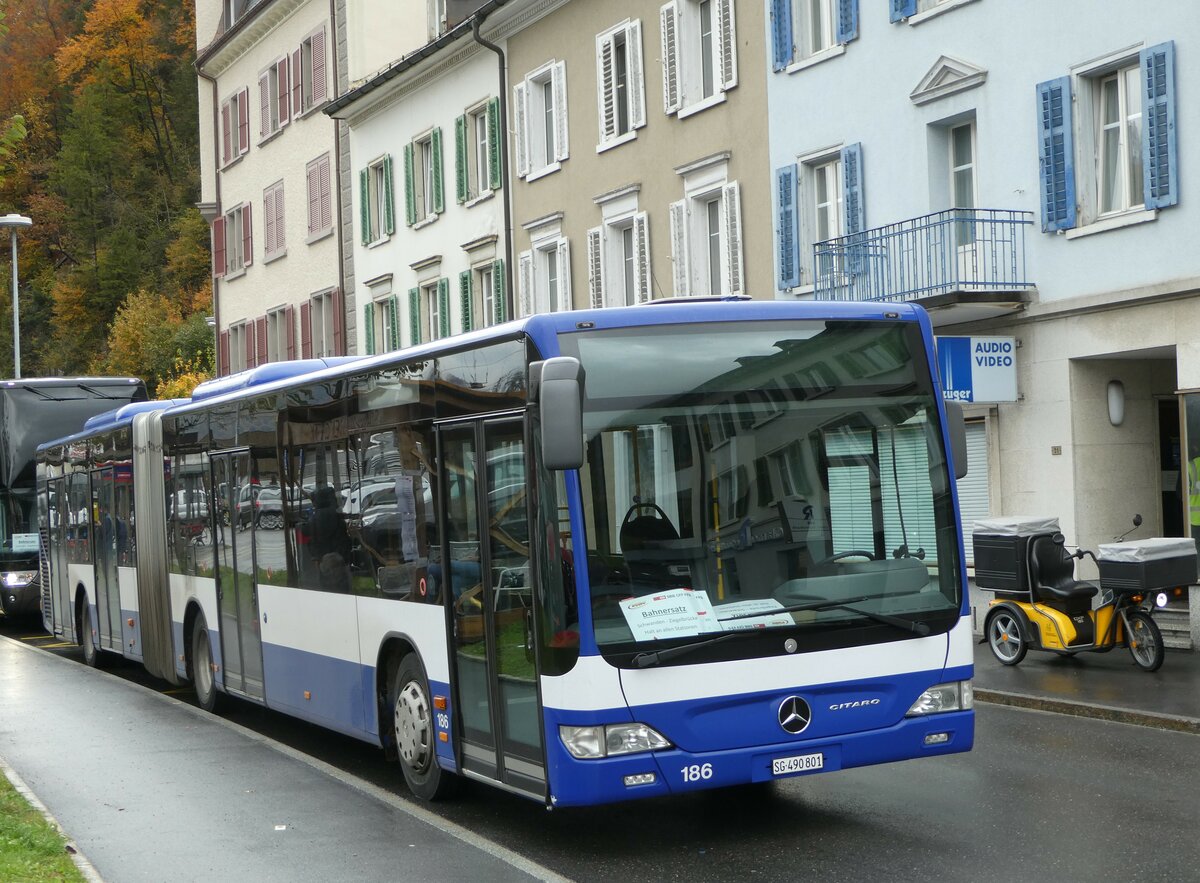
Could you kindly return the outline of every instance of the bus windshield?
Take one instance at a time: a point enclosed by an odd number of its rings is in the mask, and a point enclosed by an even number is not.
[[[933,381],[924,339],[914,322],[852,321],[760,322],[669,325],[571,333],[560,336],[563,352],[579,358],[586,372],[584,416],[587,461],[580,471],[592,619],[596,642],[610,659],[732,632],[793,638],[788,652],[881,642],[946,631],[957,621],[961,602],[956,526]],[[712,652],[739,658],[759,652],[754,640],[719,642]]]

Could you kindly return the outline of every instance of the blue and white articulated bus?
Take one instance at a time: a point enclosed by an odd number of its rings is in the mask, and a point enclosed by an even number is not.
[[[203,384],[189,401],[121,409],[76,435],[40,448],[41,519],[51,538],[46,628],[83,646],[90,663],[121,652],[172,683],[190,682],[205,709],[237,696],[383,747],[419,797],[434,800],[467,776],[557,807],[596,804],[968,751],[974,738],[972,641],[953,461],[961,462],[961,414],[940,401],[929,318],[917,307],[893,305],[695,300],[540,316],[341,364],[279,363]]]

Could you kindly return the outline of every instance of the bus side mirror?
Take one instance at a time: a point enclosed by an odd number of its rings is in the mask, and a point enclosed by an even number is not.
[[[530,367],[531,390],[540,418],[542,457],[544,465],[551,470],[579,469],[584,463],[584,447],[582,423],[582,407],[584,380],[584,369],[576,358],[563,356],[532,363]]]
[[[950,453],[954,466],[956,479],[961,479],[967,475],[968,469],[966,434],[962,403],[953,401],[944,401],[944,405],[947,419],[947,428],[951,449]]]

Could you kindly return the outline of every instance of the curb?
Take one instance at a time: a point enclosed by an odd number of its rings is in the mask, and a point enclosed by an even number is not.
[[[68,835],[57,820],[13,768],[8,764],[4,758],[0,756],[0,769],[14,788],[34,809],[38,811],[53,828],[66,839],[65,850],[78,870],[88,883],[105,883],[97,870]]]
[[[1056,699],[975,687],[974,698],[981,702],[1083,717],[1112,722],[1124,723],[1159,729],[1200,735],[1200,719],[1149,712],[1126,708],[1090,704],[1062,699]]]

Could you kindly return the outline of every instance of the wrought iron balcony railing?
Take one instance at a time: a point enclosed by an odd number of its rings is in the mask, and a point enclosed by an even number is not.
[[[821,300],[840,300],[904,302],[953,293],[1023,291],[1034,287],[1026,268],[1025,233],[1033,222],[1031,211],[956,208],[820,242],[814,246],[815,298]]]

